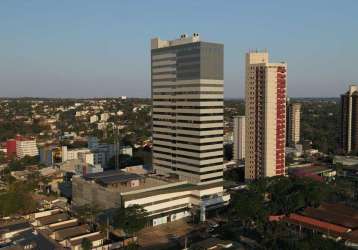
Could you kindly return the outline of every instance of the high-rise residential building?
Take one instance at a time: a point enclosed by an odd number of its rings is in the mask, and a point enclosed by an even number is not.
[[[238,163],[239,161],[244,159],[245,157],[245,116],[238,116],[234,117],[233,139],[234,143],[233,148],[233,157],[234,161]]]
[[[286,136],[286,142],[288,146],[294,146],[300,142],[300,129],[301,109],[301,104],[299,103],[293,103],[287,102],[287,120],[286,129],[287,127]]]
[[[245,139],[246,143],[245,152],[245,177],[248,181],[263,177],[267,177],[285,174],[285,150],[286,130],[286,74],[287,67],[286,63],[269,63],[269,52],[248,52],[246,56],[245,100],[246,134]]]
[[[342,151],[346,153],[357,152],[358,150],[358,87],[355,85],[351,85],[346,93],[341,95],[340,120],[340,147]]]
[[[202,197],[221,197],[223,190],[223,85],[223,45],[221,44],[200,41],[198,33],[190,37],[183,35],[178,39],[170,41],[157,38],[151,40],[151,71],[153,111],[152,115],[153,145],[153,166],[157,174],[175,177],[197,186],[196,196],[197,202],[203,204]]]

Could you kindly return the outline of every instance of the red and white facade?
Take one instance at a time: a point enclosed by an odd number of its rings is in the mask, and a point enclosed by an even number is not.
[[[245,95],[246,134],[245,157],[245,179],[252,180],[263,177],[267,177],[279,175],[285,175],[285,154],[286,132],[286,83],[287,65],[284,63],[269,63],[269,56],[267,52],[251,52],[246,54],[246,84]]]

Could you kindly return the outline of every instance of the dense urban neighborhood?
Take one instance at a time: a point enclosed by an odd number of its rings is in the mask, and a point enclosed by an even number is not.
[[[229,205],[208,214],[208,222],[201,223],[199,217],[195,218],[195,213],[185,220],[188,225],[182,225],[181,219],[170,223],[178,223],[177,233],[167,239],[165,234],[158,238],[158,242],[145,240],[150,232],[146,228],[156,225],[146,219],[148,214],[144,207],[128,207],[133,211],[112,210],[119,206],[119,197],[128,197],[128,203],[139,198],[126,193],[126,188],[122,187],[112,195],[114,183],[126,183],[128,190],[145,183],[149,188],[162,185],[168,181],[153,175],[152,170],[151,101],[146,99],[135,99],[123,97],[108,99],[42,99],[26,98],[1,100],[0,124],[1,132],[1,196],[0,212],[2,217],[1,226],[10,236],[2,235],[4,242],[13,235],[25,239],[21,245],[32,244],[38,247],[43,245],[70,247],[87,242],[109,247],[126,247],[137,244],[153,249],[161,245],[162,249],[203,241],[203,244],[225,244],[220,241],[204,242],[213,236],[226,242],[231,241],[249,249],[260,246],[275,250],[285,245],[291,249],[301,249],[308,244],[314,244],[319,249],[336,249],[355,244],[353,217],[358,216],[355,169],[358,164],[358,157],[351,155],[339,155],[337,131],[338,127],[339,99],[294,99],[300,106],[300,122],[301,132],[298,146],[286,148],[286,158],[289,177],[274,177],[262,179],[249,185],[245,184],[244,161],[234,152],[239,146],[235,145],[235,117],[244,115],[244,100],[226,100],[224,106],[224,187],[232,195]],[[172,188],[186,190],[191,189],[180,183]],[[29,230],[41,232],[27,240]],[[165,186],[157,189],[158,193],[169,189]],[[119,220],[128,220],[129,225]],[[63,232],[66,236],[57,236]],[[143,195],[147,193],[144,188]]]
[[[0,26],[2,37],[0,47],[0,250],[299,250],[341,250],[358,249],[358,88],[356,64],[356,3],[301,2],[201,1],[110,1],[0,1]],[[203,36],[195,31],[189,35],[178,31],[194,28],[203,32]]]

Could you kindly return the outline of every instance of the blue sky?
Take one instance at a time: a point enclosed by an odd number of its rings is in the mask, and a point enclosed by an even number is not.
[[[0,0],[0,96],[77,97],[121,96],[150,97],[150,70],[149,52],[150,38],[159,36],[163,39],[175,39],[182,33],[199,33],[202,40],[224,43],[225,49],[225,98],[244,97],[244,54],[251,49],[269,49],[271,61],[286,61],[288,65],[288,94],[293,97],[312,97],[337,96],[345,90],[350,82],[358,82],[358,0],[297,1],[261,0],[255,1],[233,0],[186,0],[176,1],[146,0],[140,1],[128,0]]]

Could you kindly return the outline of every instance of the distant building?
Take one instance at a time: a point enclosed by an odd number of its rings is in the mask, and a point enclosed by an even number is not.
[[[97,123],[97,129],[100,130],[105,130],[107,128],[108,124],[107,122],[101,122]]]
[[[334,169],[330,168],[329,167],[322,164],[317,164],[307,163],[305,164],[296,164],[288,167],[287,171],[290,176],[303,177],[312,179],[318,181],[325,181],[330,180],[336,176],[336,172]]]
[[[234,132],[233,140],[234,144],[233,145],[233,157],[234,161],[238,163],[240,159],[242,161],[245,157],[245,116],[237,116],[235,117],[234,118],[234,123],[233,134]]]
[[[7,139],[6,145],[7,153],[7,157],[10,158],[16,156],[16,140],[14,139],[9,139],[8,141]]]
[[[94,123],[98,121],[98,116],[97,115],[93,115],[91,116],[90,117],[90,123]]]
[[[61,172],[66,176],[73,176],[70,174],[75,174],[80,176],[92,173],[96,173],[103,172],[103,168],[98,164],[90,164],[91,160],[90,160],[84,158],[80,159],[75,159],[60,163],[56,165]]]
[[[97,137],[91,136],[89,137],[88,138],[88,147],[90,150],[94,155],[94,163],[97,164],[101,164],[102,167],[105,168],[110,159],[115,156],[115,148],[114,144],[102,143],[101,144],[99,140]],[[129,153],[131,152],[126,152]]]
[[[287,128],[286,137],[286,144],[289,146],[294,146],[300,142],[300,129],[301,109],[301,104],[299,103],[288,103],[287,110],[287,121],[286,130]]]
[[[133,148],[130,146],[123,146],[122,148],[121,146],[120,153],[121,154],[128,155],[132,157],[133,155]]]
[[[351,85],[348,90],[345,94],[341,95],[340,112],[340,149],[345,153],[358,152],[358,89],[357,85]]]
[[[245,140],[246,144],[245,151],[245,179],[252,180],[263,177],[269,177],[279,175],[285,175],[285,170],[286,110],[286,77],[287,65],[284,63],[269,63],[269,52],[251,52],[246,54],[245,112],[246,122],[246,133]]]
[[[44,164],[49,166],[54,164],[55,150],[58,147],[56,146],[44,146],[46,147],[41,147],[39,151],[40,157],[40,163]]]
[[[78,159],[80,159],[83,163],[88,164],[94,165],[94,157],[93,153],[89,152],[82,152],[78,153]]]
[[[88,144],[88,148],[91,150],[93,150],[97,148],[99,144],[99,139],[97,137],[93,136],[89,136],[87,139]]]
[[[61,152],[62,158],[62,162],[64,162],[68,160],[79,159],[81,159],[80,158],[79,154],[84,153],[91,153],[91,150],[87,148],[82,148],[68,149],[68,147],[66,146],[62,146],[61,150],[63,151]]]
[[[102,113],[100,116],[100,120],[106,122],[109,118],[110,117],[109,113]]]
[[[27,138],[19,136],[17,136],[16,141],[16,155],[18,158],[22,158],[26,156],[37,156],[39,153],[36,142],[36,139],[32,138]]]

